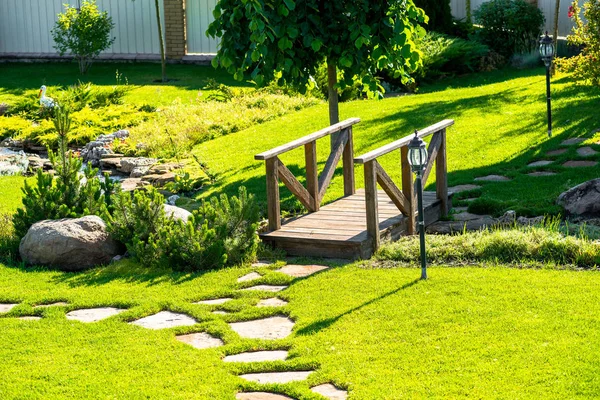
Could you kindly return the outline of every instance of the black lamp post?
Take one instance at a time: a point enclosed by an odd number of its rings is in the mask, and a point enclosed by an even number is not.
[[[540,55],[546,67],[546,78],[547,100],[548,131],[548,136],[551,137],[552,135],[552,127],[551,104],[550,81],[550,71],[555,51],[554,43],[551,37],[550,38],[547,31],[545,35],[540,41],[540,45],[539,49]]]
[[[418,222],[420,239],[421,273],[421,279],[427,279],[427,263],[425,249],[425,229],[424,222],[423,199],[422,174],[428,162],[428,155],[425,142],[420,138],[418,136],[417,131],[415,131],[415,135],[408,145],[408,160],[412,170],[416,175],[416,180],[418,204]]]

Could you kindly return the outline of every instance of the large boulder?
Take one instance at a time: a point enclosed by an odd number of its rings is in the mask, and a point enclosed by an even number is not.
[[[600,217],[600,179],[595,179],[590,181],[585,182],[570,189],[560,195],[557,200],[557,204],[563,207],[568,214],[574,216],[590,218],[596,218]]]
[[[21,241],[19,249],[22,259],[28,264],[53,266],[65,271],[79,271],[99,265],[110,263],[112,258],[122,253],[123,247],[109,237],[104,221],[100,217],[94,216],[87,216],[75,219],[46,220],[35,223]]]

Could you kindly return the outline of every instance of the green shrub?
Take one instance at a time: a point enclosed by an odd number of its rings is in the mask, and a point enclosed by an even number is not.
[[[92,63],[94,58],[111,45],[115,39],[110,37],[110,32],[114,25],[107,12],[100,12],[96,4],[95,0],[84,0],[79,9],[65,4],[65,12],[58,14],[58,19],[55,26],[52,30],[52,35],[55,42],[55,47],[61,55],[68,53],[73,54],[79,65],[80,74],[85,74],[88,70]]]
[[[450,0],[415,0],[414,2],[416,6],[424,10],[429,19],[425,27],[428,31],[432,31],[449,34],[453,32],[453,18],[451,13]]]
[[[523,0],[493,0],[483,3],[474,13],[475,21],[483,27],[476,33],[479,40],[506,58],[510,58],[513,54],[530,52],[536,49],[541,31],[545,20],[542,12],[538,7]]]
[[[7,214],[0,214],[0,262],[13,262],[17,259],[20,240],[18,236],[16,235],[13,227],[12,216]]]

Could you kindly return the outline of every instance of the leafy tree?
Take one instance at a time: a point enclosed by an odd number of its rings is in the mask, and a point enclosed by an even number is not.
[[[161,54],[161,77],[163,83],[168,81],[166,70],[166,54],[164,38],[163,33],[163,28],[159,0],[154,0],[155,5],[155,9],[159,39],[159,43]]]
[[[434,31],[440,33],[452,34],[453,28],[453,19],[449,0],[414,0],[415,5],[420,8],[422,8],[429,19],[428,23],[426,27],[428,31]]]
[[[110,32],[114,25],[111,18],[107,12],[100,12],[96,4],[95,0],[84,0],[80,10],[65,3],[65,12],[58,15],[58,20],[51,32],[55,43],[55,47],[62,56],[66,53],[72,53],[78,62],[80,73],[85,74],[89,69],[93,61],[102,51],[106,49],[114,42],[115,38],[110,38]]]
[[[371,94],[380,90],[375,74],[382,69],[391,70],[396,77],[407,83],[410,79],[410,73],[416,70],[421,63],[421,55],[413,41],[425,33],[419,24],[428,20],[423,11],[415,6],[412,0],[391,0],[380,2],[365,0],[331,1],[319,0],[271,0],[267,1],[247,0],[219,0],[214,11],[215,21],[210,25],[207,34],[213,38],[220,37],[221,44],[212,66],[222,66],[238,80],[251,80],[259,85],[275,80],[282,84],[290,84],[302,90],[308,86],[321,63],[327,62],[330,124],[339,122],[338,98],[337,89],[343,89],[358,79]]]

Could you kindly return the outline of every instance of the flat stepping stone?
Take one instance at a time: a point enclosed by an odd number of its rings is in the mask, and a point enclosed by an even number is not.
[[[493,175],[482,176],[484,177],[478,177],[473,180],[477,181],[488,181],[495,182],[506,181],[510,181],[510,178],[504,176],[491,174]]]
[[[536,172],[528,173],[527,175],[532,177],[536,177],[551,176],[556,175],[556,173],[548,171],[538,171]]]
[[[236,400],[294,400],[293,398],[283,395],[265,392],[250,392],[246,393],[236,393]]]
[[[258,262],[250,264],[253,266],[251,267],[264,267],[272,265],[274,263],[267,261],[261,261],[259,260]]]
[[[452,210],[456,211],[457,213],[461,213],[467,211],[468,209],[468,207],[452,207]]]
[[[472,202],[478,199],[479,198],[465,198],[467,199],[462,199],[462,201],[468,202]]]
[[[583,157],[593,156],[594,155],[598,154],[598,152],[588,146],[579,148],[576,150],[577,154]]]
[[[572,138],[565,140],[562,143],[561,141],[561,145],[565,146],[569,146],[578,144],[586,140],[585,138]]]
[[[240,290],[247,291],[261,291],[274,292],[278,292],[283,290],[287,288],[289,286],[263,285],[257,285],[248,288],[242,289]]]
[[[599,163],[595,161],[582,161],[576,160],[578,161],[568,161],[563,164],[563,167],[572,168],[587,167],[591,167],[595,166]]]
[[[555,150],[549,151],[545,154],[549,156],[554,156],[561,155],[567,152],[569,150],[565,149],[559,149]]]
[[[225,315],[229,314],[229,312],[218,310],[217,311],[213,311],[212,313],[218,315]]]
[[[244,282],[254,280],[261,278],[263,276],[256,272],[251,272],[237,279],[237,282]]]
[[[140,326],[145,328],[157,330],[160,329],[165,329],[182,326],[189,326],[194,325],[198,322],[187,314],[175,313],[168,311],[162,311],[158,313],[132,322],[131,324]]]
[[[274,340],[286,338],[291,334],[295,323],[289,318],[280,316],[276,316],[263,319],[232,323],[229,324],[232,330],[242,337],[246,338],[257,339]]]
[[[195,333],[177,336],[176,339],[181,342],[192,346],[197,349],[203,349],[219,347],[224,345],[224,342],[220,339],[212,336],[204,332],[199,333]]]
[[[323,384],[310,388],[313,392],[321,395],[330,400],[346,400],[348,395],[347,391],[336,388],[333,384]]]
[[[261,300],[257,303],[257,307],[282,307],[288,305],[288,302],[280,299],[278,298],[268,298],[270,299],[265,299]]]
[[[214,305],[221,305],[233,299],[231,298],[220,298],[218,299],[214,299],[204,300],[193,303],[194,304]]]
[[[475,214],[474,214],[467,212],[463,212],[458,214],[453,215],[455,221],[468,221],[480,219],[483,216]]]
[[[309,375],[315,371],[287,371],[285,372],[276,372],[254,373],[240,375],[239,377],[243,379],[261,384],[285,384],[290,382],[306,380]]]
[[[277,270],[276,271],[287,275],[291,277],[297,278],[306,277],[311,275],[317,272],[328,269],[330,267],[319,265],[306,265],[288,264]]]
[[[0,304],[0,313],[6,313],[8,312],[18,305],[19,304]]]
[[[128,310],[124,309],[120,309],[112,307],[106,307],[102,308],[81,309],[72,311],[66,314],[66,318],[69,320],[73,320],[88,323],[96,322],[119,314]]]
[[[277,361],[281,361],[285,360],[288,356],[288,351],[258,351],[254,352],[246,352],[233,355],[226,356],[223,360],[225,362],[254,362]]]
[[[54,303],[38,305],[37,305],[33,307],[34,309],[41,308],[45,308],[59,306],[65,306],[69,304],[66,302],[56,302]]]
[[[18,318],[19,320],[30,321],[37,321],[41,320],[41,317],[35,316],[23,316]]]
[[[482,186],[471,184],[466,184],[462,185],[458,185],[450,187],[448,187],[448,191],[453,193],[457,193],[467,191],[473,190],[482,188],[480,187]]]
[[[549,165],[553,163],[553,161],[545,160],[540,160],[538,161],[527,164],[529,165],[526,166],[531,167],[538,167],[545,166]]]

